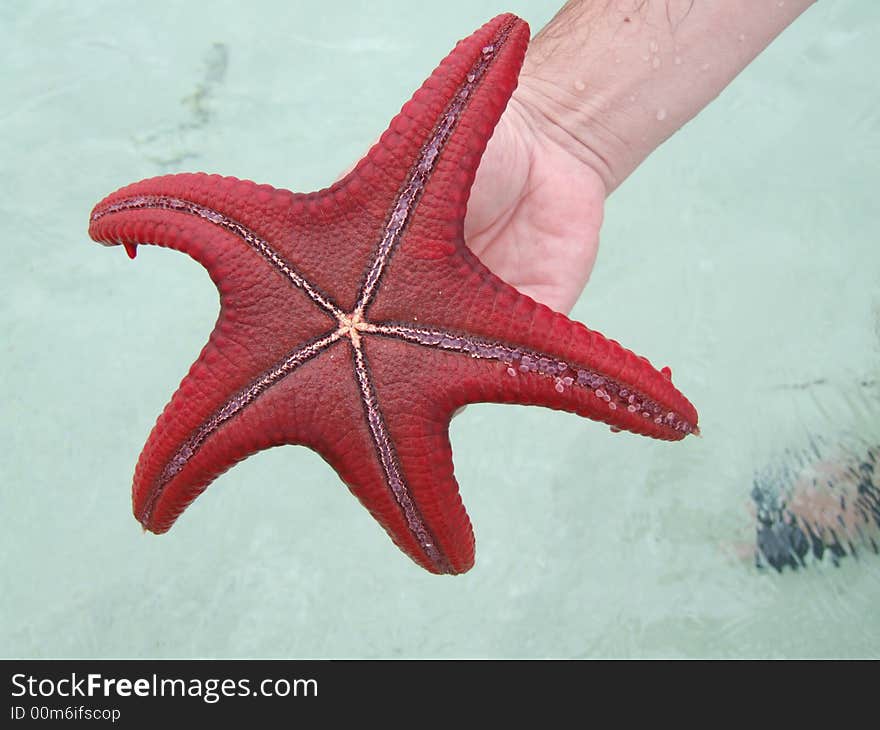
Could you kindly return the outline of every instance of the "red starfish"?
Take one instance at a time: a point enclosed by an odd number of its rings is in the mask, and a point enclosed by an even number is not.
[[[496,18],[459,43],[392,122],[389,129],[352,172],[331,187],[307,196],[235,179],[201,174],[168,175],[127,186],[101,201],[91,214],[90,237],[107,245],[123,245],[132,257],[139,242],[182,250],[205,266],[220,291],[221,311],[210,340],[158,420],[139,459],[133,486],[134,513],[145,528],[161,534],[220,473],[257,450],[283,444],[303,444],[315,450],[332,466],[403,551],[431,573],[463,573],[473,565],[475,540],[454,479],[448,428],[452,413],[469,402],[497,402],[539,405],[565,410],[658,439],[677,440],[698,431],[696,409],[671,383],[669,370],[658,372],[645,359],[522,294],[490,273],[464,245],[463,223],[469,191],[486,144],[514,88],[528,41],[528,25],[512,14]]]

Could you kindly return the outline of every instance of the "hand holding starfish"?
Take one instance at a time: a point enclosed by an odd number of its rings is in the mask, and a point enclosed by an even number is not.
[[[750,5],[746,13],[737,2],[703,3],[679,0],[618,2],[571,0],[533,40],[526,56],[518,86],[483,156],[471,197],[464,229],[468,245],[492,271],[524,293],[560,312],[569,312],[587,282],[597,254],[605,198],[663,141],[692,118],[814,0],[764,0]]]
[[[448,428],[451,415],[467,403],[490,402],[538,405],[569,411],[624,430],[673,442],[699,432],[697,410],[671,382],[671,374],[602,335],[539,304],[494,276],[464,245],[465,203],[486,144],[514,89],[528,42],[528,26],[515,16],[503,14],[462,40],[407,104],[363,160],[337,184],[316,193],[298,194],[233,178],[185,173],[140,181],[108,196],[91,212],[90,235],[107,246],[124,246],[132,257],[138,244],[155,244],[183,251],[204,265],[220,291],[221,311],[212,336],[158,421],[137,463],[133,489],[134,513],[146,529],[163,533],[210,482],[238,461],[259,450],[283,444],[302,444],[319,452],[413,561],[435,573],[462,573],[474,564],[474,537],[453,474]],[[669,79],[661,75],[642,85],[602,71],[600,62],[589,77],[552,30],[571,12],[601,44],[603,32],[635,22],[631,17],[592,16],[587,2],[568,6],[540,36],[554,43],[551,55],[533,54],[520,94],[499,134],[471,205],[470,243],[503,277],[561,309],[567,309],[584,283],[595,255],[603,198],[675,127],[663,125],[646,134],[622,96],[646,99],[642,117],[656,107],[651,94],[668,93],[654,120],[681,123],[699,107],[673,106]],[[671,36],[647,41],[657,60],[661,42],[692,63],[689,32],[682,22]],[[745,62],[742,56],[712,83],[705,84],[706,100]],[[567,87],[546,80],[560,77],[559,68],[582,74]],[[645,38],[638,34],[620,48],[598,53],[632,53]],[[546,269],[533,273],[535,254]],[[640,6],[648,18],[654,5]]]

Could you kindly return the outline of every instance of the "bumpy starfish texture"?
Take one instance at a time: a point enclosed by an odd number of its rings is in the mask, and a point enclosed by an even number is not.
[[[645,359],[522,294],[489,272],[464,244],[463,224],[469,192],[484,148],[514,88],[528,41],[528,25],[513,15],[499,16],[459,43],[391,123],[389,129],[352,172],[331,187],[313,194],[296,194],[247,181],[202,174],[178,174],[149,179],[121,189],[100,202],[91,213],[90,237],[107,245],[123,245],[132,257],[137,244],[150,243],[183,251],[205,266],[220,292],[221,311],[210,340],[158,420],[140,456],[133,483],[134,514],[146,529],[161,534],[220,473],[255,451],[286,443],[312,447],[329,463],[404,552],[432,573],[463,573],[474,564],[474,538],[454,477],[448,430],[452,414],[466,403],[493,402],[538,405],[565,410],[656,439],[677,440],[697,431],[697,411],[672,384],[668,369],[659,372]]]

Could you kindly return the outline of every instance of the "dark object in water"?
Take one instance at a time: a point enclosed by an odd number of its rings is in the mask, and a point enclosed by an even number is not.
[[[770,468],[756,475],[751,495],[756,507],[756,531],[755,560],[758,568],[772,567],[780,573],[787,567],[795,570],[806,566],[809,560],[829,559],[836,567],[845,556],[858,557],[861,550],[880,554],[880,447],[871,447],[861,456],[842,451],[831,457],[823,456],[823,449],[814,441],[807,452],[796,457],[793,462]]]

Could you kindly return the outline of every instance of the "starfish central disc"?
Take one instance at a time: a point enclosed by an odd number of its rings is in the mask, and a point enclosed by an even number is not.
[[[340,336],[349,338],[356,347],[360,344],[360,333],[365,332],[376,332],[375,326],[364,320],[362,314],[356,310],[350,314],[339,313],[337,316],[339,327],[337,331]]]

